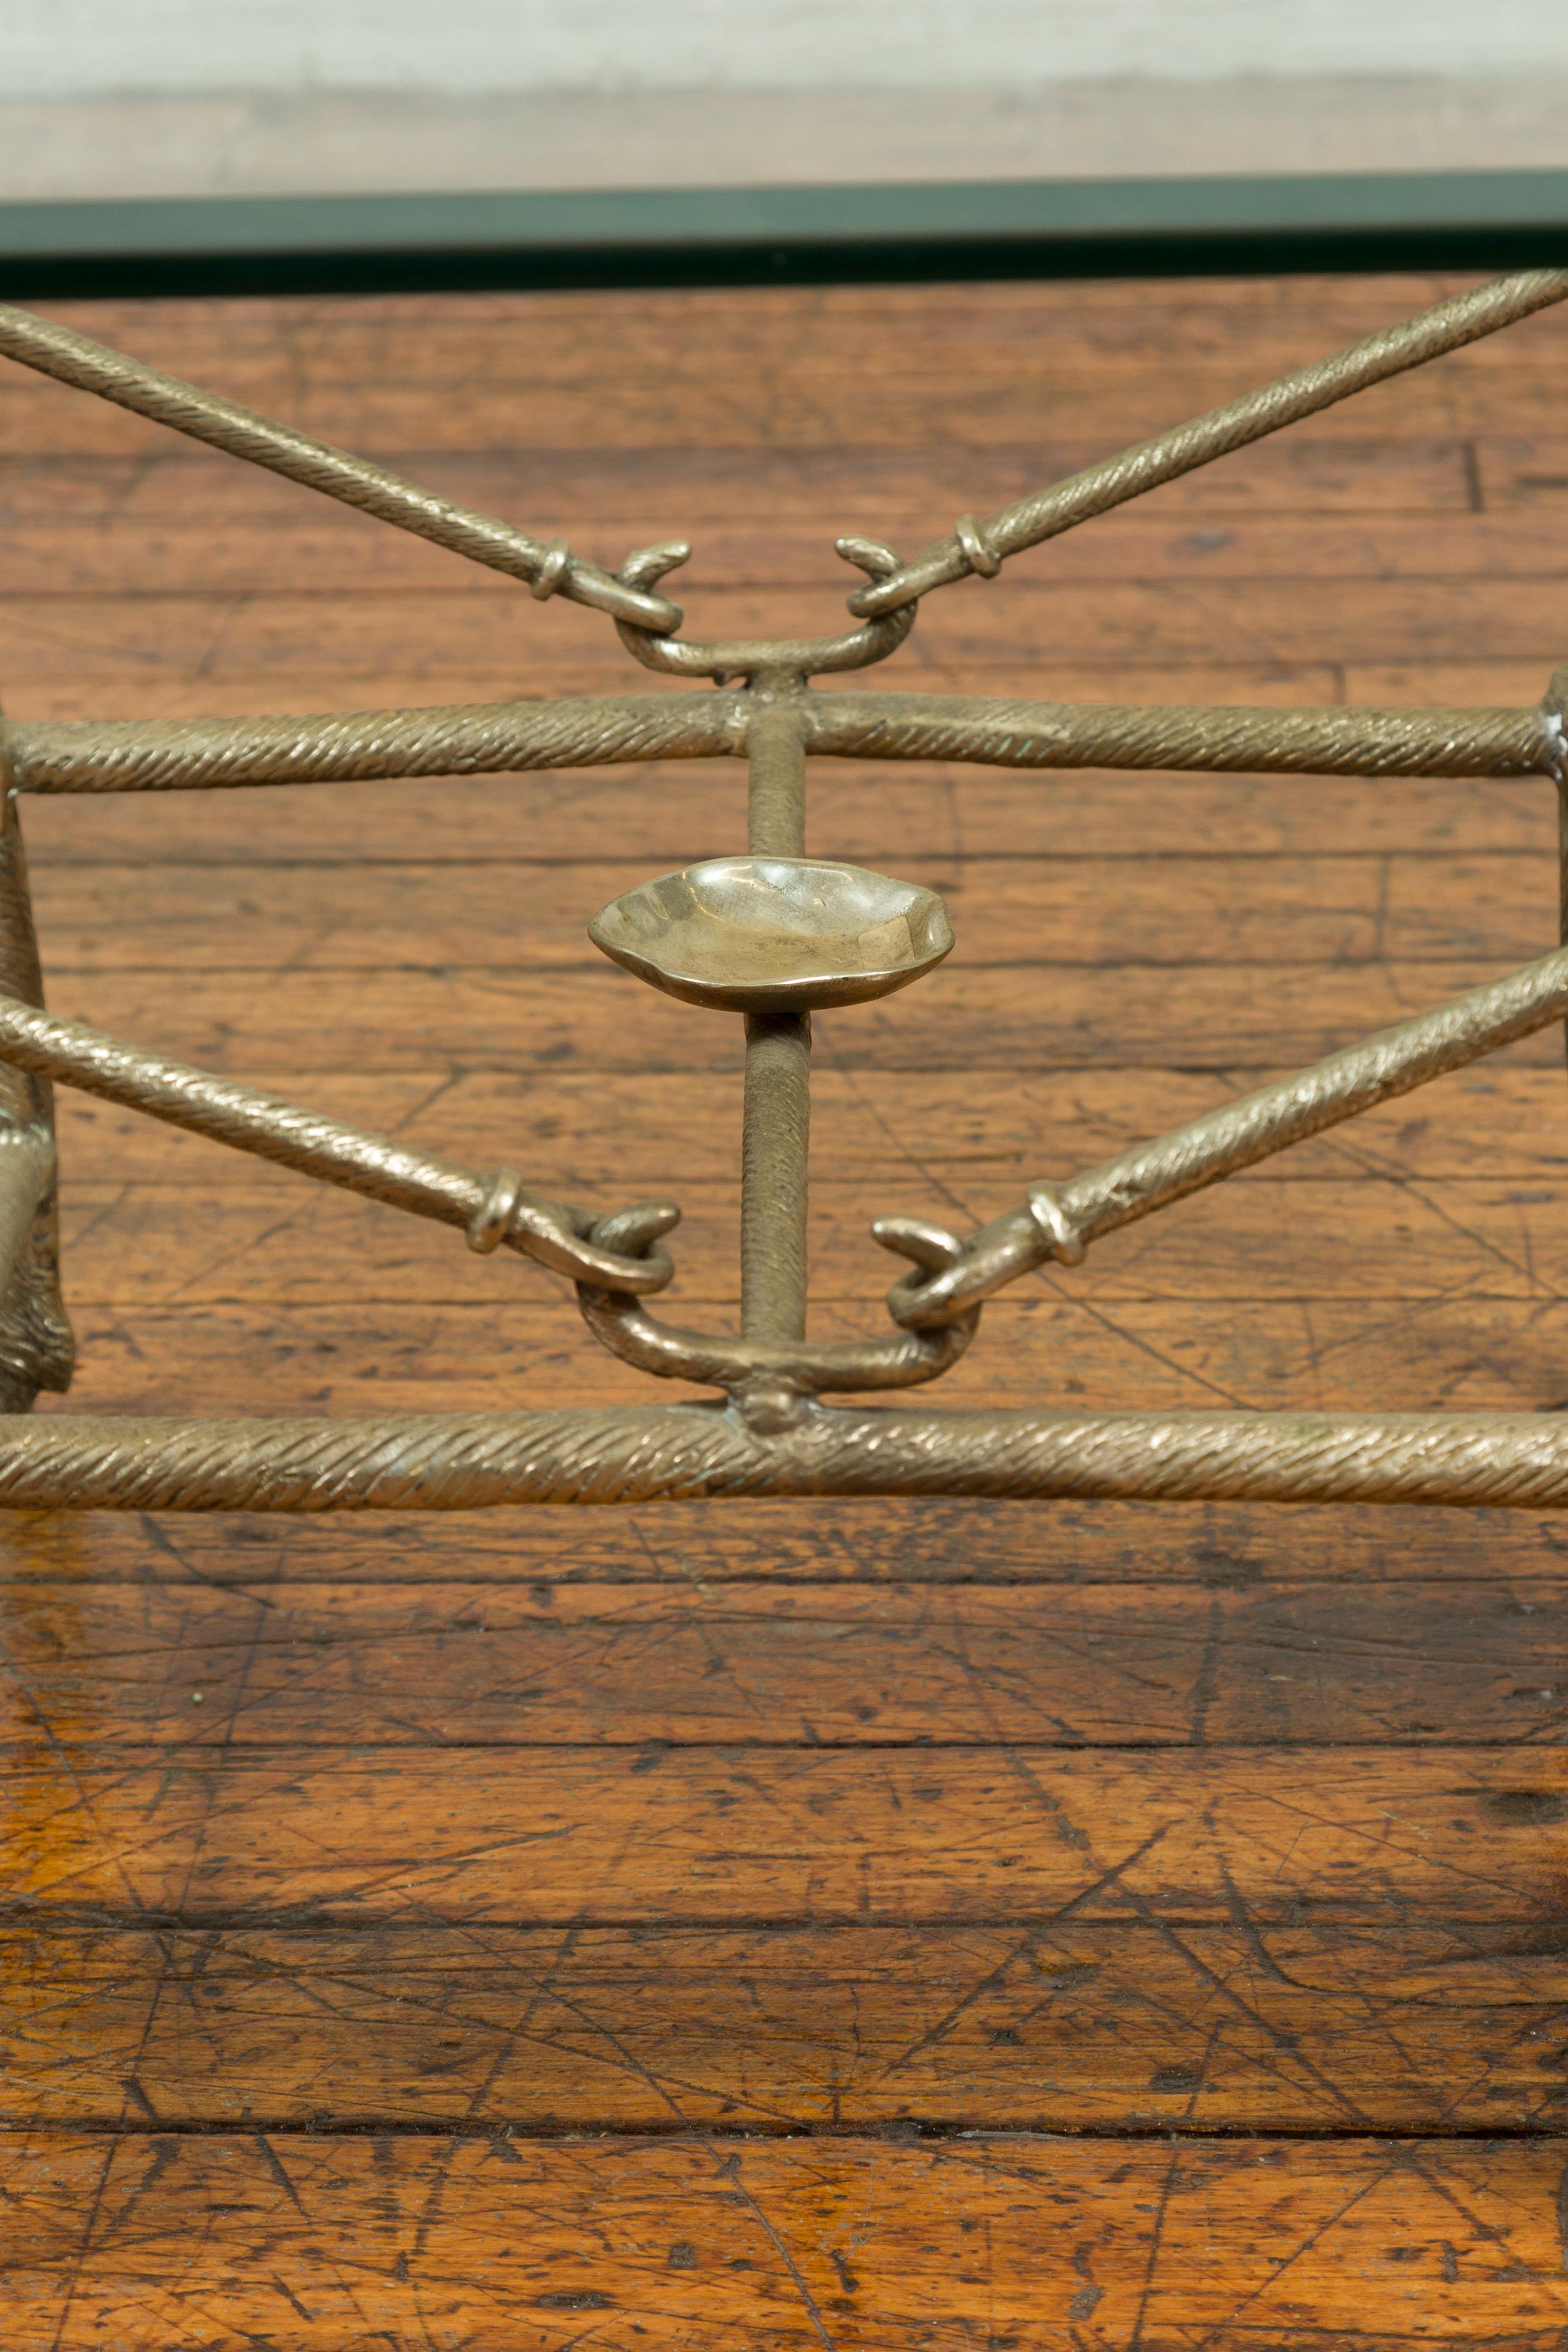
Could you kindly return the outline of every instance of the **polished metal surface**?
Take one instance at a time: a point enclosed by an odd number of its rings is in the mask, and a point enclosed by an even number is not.
[[[781,1366],[780,1352],[805,1342],[807,1317],[811,1024],[809,1009],[777,1003],[746,1009],[740,1254],[742,1339],[763,1352],[762,1365],[707,1371],[758,1424],[787,1425],[812,1383],[792,1381]],[[747,728],[747,845],[755,864],[805,859],[807,782],[804,718],[805,680],[792,677],[748,688],[752,704]],[[628,1341],[655,1349],[655,1357],[633,1357],[649,1370],[663,1369],[685,1335],[655,1331],[651,1319],[626,1313],[630,1302],[610,1299],[598,1317],[584,1300],[584,1313],[601,1342],[626,1355]],[[648,1327],[633,1332],[627,1327],[634,1319]]]
[[[12,726],[5,741],[14,789],[26,793],[132,792],[531,772],[544,769],[740,755],[744,749],[748,714],[744,696],[709,693],[614,698],[551,704],[530,702],[214,721],[48,722]]]
[[[913,562],[866,537],[835,542],[868,582],[848,599],[855,627],[813,639],[703,644],[680,637],[681,610],[655,590],[690,553],[684,541],[637,551],[613,574],[539,541],[47,322],[0,307],[0,352],[511,575],[541,601],[557,593],[605,612],[644,667],[711,682],[703,692],[326,716],[9,726],[0,845],[0,1502],[21,1507],[310,1510],[619,1502],[692,1496],[904,1494],[1436,1503],[1543,1508],[1568,1506],[1568,1432],[1560,1414],[946,1413],[824,1405],[824,1395],[902,1389],[941,1377],[974,1341],[986,1298],[1048,1261],[1071,1267],[1097,1238],[1559,1019],[1568,1024],[1568,797],[1559,950],[1070,1179],[1037,1179],[1016,1208],[965,1236],[924,1217],[882,1216],[873,1234],[910,1267],[889,1293],[891,1326],[862,1339],[813,1339],[806,1309],[811,1009],[864,1004],[930,971],[953,944],[944,908],[931,891],[808,856],[806,782],[813,757],[1068,768],[1358,775],[1541,776],[1568,796],[1568,668],[1534,709],[1419,711],[1141,709],[813,688],[810,678],[883,661],[909,637],[923,594],[967,576],[994,580],[1012,556],[1215,457],[1568,296],[1568,271],[1531,271],[1488,285],[990,515],[970,515]],[[481,1175],[45,1013],[15,795],[406,778],[693,758],[747,761],[747,850],[644,881],[592,919],[604,951],[668,994],[744,1020],[740,1335],[709,1334],[658,1321],[643,1301],[670,1283],[674,1203],[648,1201],[609,1213],[556,1201],[510,1166]],[[346,1422],[23,1418],[39,1388],[68,1385],[72,1346],[58,1288],[50,1083],[56,1079],[459,1231],[481,1255],[504,1246],[573,1281],[587,1326],[614,1355],[648,1373],[717,1391],[711,1401],[606,1412],[411,1416]]]
[[[646,882],[604,908],[588,924],[590,937],[605,954],[670,996],[696,1004],[760,1015],[856,1004],[891,993],[936,966],[954,945],[946,908],[932,892],[850,866],[774,856],[713,859]]]

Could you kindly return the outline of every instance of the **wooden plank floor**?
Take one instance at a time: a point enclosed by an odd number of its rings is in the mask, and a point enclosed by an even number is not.
[[[340,1521],[23,1518],[5,1528],[3,2338],[8,2352],[558,2352],[666,2347],[1280,2352],[1440,2344],[1557,2352],[1568,2339],[1566,1521],[1432,1513],[883,1504]],[[1432,280],[1370,279],[77,306],[88,331],[603,558],[687,530],[694,634],[838,625],[840,530],[916,549],[952,522],[1432,300]],[[905,997],[818,1022],[814,1274],[817,1328],[875,1328],[890,1272],[867,1224],[895,1208],[965,1223],[1289,1065],[1540,951],[1555,935],[1554,811],[1531,783],[1019,776],[822,765],[811,845],[940,887],[960,937],[951,964]],[[739,1024],[664,1003],[592,957],[583,922],[631,878],[742,842],[735,767],[26,805],[53,1005],[371,1125],[601,1202],[675,1192],[682,1319],[734,1316]],[[1459,703],[1535,699],[1568,644],[1568,315],[1546,315],[936,600],[879,684],[1121,699]],[[1568,1408],[1568,1098],[1549,1036],[1104,1244],[994,1305],[950,1402]],[[17,717],[302,709],[645,687],[607,627],[48,383],[0,378],[0,672]],[[363,1410],[623,1400],[644,1385],[597,1352],[552,1278],[97,1105],[61,1103],[68,1293],[82,1349],[69,1410]]]

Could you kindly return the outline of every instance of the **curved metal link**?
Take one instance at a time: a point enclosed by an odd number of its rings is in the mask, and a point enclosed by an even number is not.
[[[680,1223],[681,1210],[673,1202],[652,1199],[602,1216],[578,1209],[563,1210],[550,1203],[545,1213],[551,1221],[569,1227],[558,1239],[530,1223],[539,1204],[518,1210],[512,1222],[519,1245],[574,1282],[596,1285],[616,1295],[647,1296],[666,1287],[675,1269],[661,1237]]]
[[[759,1430],[778,1431],[793,1426],[810,1400],[821,1393],[895,1390],[918,1385],[940,1377],[966,1351],[979,1325],[979,1306],[949,1318],[940,1330],[905,1331],[893,1338],[858,1342],[768,1341],[710,1336],[660,1323],[633,1300],[583,1285],[577,1293],[584,1321],[603,1345],[623,1360],[656,1376],[722,1388],[735,1401],[751,1424]],[[918,1234],[887,1242],[931,1267],[953,1266],[962,1254],[958,1239],[935,1225],[921,1224]],[[626,1230],[620,1219],[609,1224],[619,1239]]]
[[[583,1285],[578,1300],[586,1325],[607,1350],[646,1373],[723,1389],[758,1428],[779,1429],[793,1425],[804,1406],[819,1393],[888,1391],[922,1384],[944,1374],[966,1349],[978,1326],[978,1307],[952,1318],[938,1331],[904,1331],[891,1338],[858,1342],[764,1342],[710,1336],[659,1322],[632,1299]]]
[[[862,668],[888,658],[906,640],[914,624],[918,604],[908,600],[896,613],[840,635],[815,640],[733,641],[705,644],[685,643],[618,620],[616,627],[623,643],[643,667],[671,675],[710,677],[717,681],[773,672],[803,677]],[[644,591],[689,559],[690,544],[681,541],[637,551],[623,563],[618,577],[629,585]],[[854,536],[836,541],[836,551],[875,581],[894,574],[900,566],[896,553],[880,543]]]

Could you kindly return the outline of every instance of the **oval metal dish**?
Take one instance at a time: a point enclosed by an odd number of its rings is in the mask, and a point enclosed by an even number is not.
[[[710,860],[651,879],[601,909],[588,925],[589,936],[605,953],[658,989],[686,1002],[742,1012],[785,1011],[852,1004],[889,994],[930,970],[952,950],[953,936],[943,901],[929,890],[847,865],[802,859],[747,856]]]

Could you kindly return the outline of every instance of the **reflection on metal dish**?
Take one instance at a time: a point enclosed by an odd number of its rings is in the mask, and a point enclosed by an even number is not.
[[[588,925],[590,937],[605,953],[667,993],[694,1003],[754,1013],[847,1005],[890,993],[935,966],[954,945],[945,905],[933,892],[847,865],[795,858],[746,856],[714,859],[651,879],[603,908]]]

